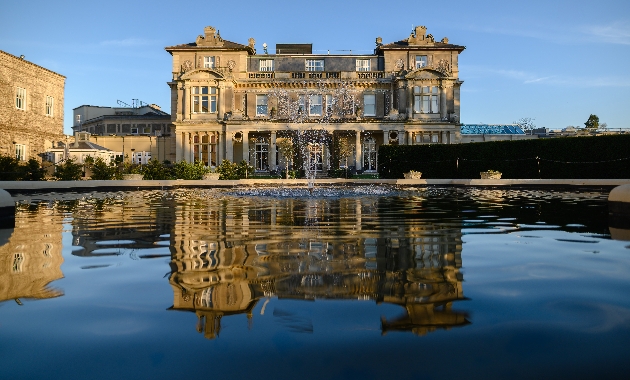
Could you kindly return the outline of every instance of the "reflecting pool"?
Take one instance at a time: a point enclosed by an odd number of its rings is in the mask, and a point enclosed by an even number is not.
[[[39,194],[20,196],[15,229],[0,232],[0,378],[177,378],[191,377],[300,379],[341,378],[623,378],[630,370],[630,242],[612,239],[608,225],[607,192],[587,191],[494,190],[453,188],[405,188],[361,186],[345,188],[288,189],[280,188],[151,190],[134,192]]]

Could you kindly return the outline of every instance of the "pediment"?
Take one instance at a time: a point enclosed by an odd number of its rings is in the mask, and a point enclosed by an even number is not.
[[[224,76],[220,73],[211,69],[205,68],[197,69],[187,72],[181,76],[181,80],[223,80]]]
[[[423,68],[414,70],[409,73],[404,77],[407,79],[437,79],[445,77],[445,74],[437,70],[428,68]]]

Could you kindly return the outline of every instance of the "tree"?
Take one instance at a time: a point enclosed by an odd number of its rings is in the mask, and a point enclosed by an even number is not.
[[[348,169],[348,159],[352,154],[353,150],[353,146],[351,145],[350,144],[347,138],[340,138],[338,142],[338,149],[339,159],[345,161],[346,177],[347,179],[348,175],[347,173]]]
[[[74,158],[70,158],[64,162],[57,165],[55,170],[54,177],[61,181],[65,181],[80,180],[83,174],[83,165],[74,162]]]
[[[147,180],[168,180],[173,179],[172,171],[170,169],[167,165],[171,163],[164,162],[164,163],[154,159],[152,159],[145,165],[143,165],[142,170],[143,178]]]
[[[34,158],[30,158],[26,164],[20,166],[21,175],[21,179],[27,181],[41,181],[45,179],[45,169],[42,168],[39,161]]]
[[[599,125],[599,129],[602,130],[606,130],[607,128],[607,123],[602,123]]]
[[[536,128],[536,126],[534,122],[535,119],[530,118],[528,117],[524,117],[526,118],[522,118],[517,121],[513,122],[513,124],[516,124],[526,133],[531,131]]]
[[[91,179],[96,180],[111,180],[116,178],[117,172],[117,168],[112,165],[108,165],[101,157],[97,157],[96,160],[87,160],[93,157],[87,157],[85,161],[87,166],[91,169],[92,172]]]
[[[589,129],[597,129],[599,126],[599,118],[597,115],[591,114],[588,119],[587,122],[584,123],[586,128]]]

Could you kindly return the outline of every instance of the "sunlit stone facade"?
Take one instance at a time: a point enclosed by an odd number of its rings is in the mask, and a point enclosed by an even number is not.
[[[311,130],[323,131],[329,138],[310,147],[317,170],[325,171],[339,165],[338,145],[350,146],[348,160],[343,159],[343,165],[359,172],[372,172],[378,169],[377,152],[382,144],[459,144],[460,88],[463,82],[458,78],[458,56],[466,47],[451,44],[446,37],[438,41],[422,27],[417,27],[407,39],[387,44],[377,37],[374,54],[360,55],[312,54],[312,44],[276,45],[275,55],[265,44],[263,53],[257,51],[253,38],[246,45],[224,40],[215,28],[207,26],[195,42],[165,48],[173,57],[171,88],[171,115],[176,143],[176,160],[201,161],[213,167],[225,159],[235,162],[246,160],[259,172],[268,172],[280,169],[288,159],[279,152],[277,143],[297,132]]]
[[[17,57],[0,50],[0,155],[10,155],[23,162],[33,158],[41,161],[42,154],[58,142],[64,140],[63,130],[65,77],[52,71],[28,61],[22,57]]]

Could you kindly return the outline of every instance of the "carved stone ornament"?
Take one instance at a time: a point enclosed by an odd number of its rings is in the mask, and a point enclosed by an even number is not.
[[[249,38],[248,41],[248,46],[252,48],[254,48],[255,44],[255,39],[253,38]]]
[[[190,60],[186,60],[182,65],[182,70],[183,72],[187,72],[191,70],[193,68],[193,64]]]
[[[235,68],[236,64],[237,63],[233,60],[229,60],[227,64],[228,69],[231,71]]]
[[[436,66],[436,70],[437,70],[445,74],[447,74],[451,72],[451,70],[450,65],[448,61],[444,59],[440,59],[442,60],[439,60],[437,65]]]
[[[238,142],[242,142],[243,140],[243,132],[238,131],[233,134],[233,141]]]
[[[401,59],[397,59],[395,62],[395,68],[398,70],[402,70],[404,67],[404,61]]]

